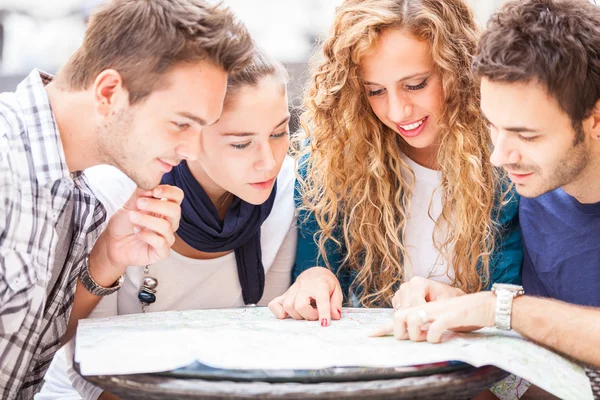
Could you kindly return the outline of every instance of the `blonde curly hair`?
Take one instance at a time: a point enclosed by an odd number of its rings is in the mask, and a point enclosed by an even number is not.
[[[492,213],[498,210],[496,194],[503,191],[504,174],[490,164],[491,143],[486,125],[479,109],[479,85],[471,69],[479,31],[470,8],[462,0],[347,0],[338,8],[332,33],[322,46],[322,54],[312,69],[311,82],[305,97],[305,109],[300,120],[310,142],[298,155],[307,171],[299,179],[302,202],[299,209],[306,215],[313,214],[319,226],[314,238],[326,264],[330,267],[326,250],[329,241],[345,250],[341,266],[357,272],[351,288],[364,306],[389,306],[394,292],[405,276],[404,267],[408,258],[403,238],[411,196],[411,185],[402,178],[404,171],[413,174],[410,168],[400,157],[407,145],[399,134],[384,125],[371,110],[361,79],[360,62],[378,41],[382,32],[389,28],[400,28],[417,38],[428,41],[436,69],[442,78],[444,108],[439,125],[439,148],[436,161],[441,171],[442,211],[435,228],[433,238],[443,223],[446,232],[442,242],[433,240],[442,257],[453,262],[454,285],[469,293],[481,290],[489,279],[489,264],[497,229]]]

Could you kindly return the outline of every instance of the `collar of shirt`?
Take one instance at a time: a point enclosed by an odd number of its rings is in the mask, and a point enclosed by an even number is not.
[[[81,172],[70,174],[67,164],[59,130],[44,86],[52,81],[53,76],[42,71],[35,69],[29,74],[27,78],[18,85],[15,94],[23,113],[23,117],[29,137],[33,162],[39,184],[44,186],[66,178],[75,178],[80,176]]]

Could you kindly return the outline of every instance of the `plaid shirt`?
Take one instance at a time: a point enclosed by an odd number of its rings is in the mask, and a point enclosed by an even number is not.
[[[88,255],[105,224],[106,212],[87,185],[83,174],[77,173],[71,176],[67,167],[59,133],[44,86],[52,79],[49,75],[34,70],[17,88],[16,92],[0,94],[0,357],[0,399],[31,399],[39,386],[66,330],[79,273],[84,266]],[[47,288],[52,270],[58,238],[55,227],[70,198],[74,201],[73,220],[73,237],[65,264],[53,288]]]
[[[600,400],[600,369],[596,369],[586,368],[586,372],[590,380],[590,382],[592,389],[593,395],[595,400]]]

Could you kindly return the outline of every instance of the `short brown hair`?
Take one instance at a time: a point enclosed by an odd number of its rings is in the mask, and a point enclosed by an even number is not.
[[[569,116],[576,131],[582,135],[581,122],[590,115],[596,102],[600,97],[600,8],[586,0],[525,0],[506,3],[491,19],[480,41],[474,67],[479,76],[487,78],[492,81],[512,83],[519,82],[537,82],[544,85],[549,95],[556,99],[562,110]]]
[[[82,90],[90,86],[101,71],[109,68],[117,70],[121,74],[125,86],[129,92],[129,99],[132,104],[145,98],[162,83],[160,77],[174,65],[206,60],[221,68],[228,73],[235,73],[247,65],[252,55],[253,43],[244,25],[235,18],[232,12],[221,4],[211,5],[202,0],[112,0],[99,9],[91,18],[82,45],[62,69],[58,76],[72,90]]]

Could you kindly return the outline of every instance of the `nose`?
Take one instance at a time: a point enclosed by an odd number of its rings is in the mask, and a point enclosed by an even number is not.
[[[194,161],[198,159],[200,155],[201,149],[201,141],[200,134],[192,134],[188,135],[187,140],[176,148],[176,153],[181,159],[185,159],[190,161]]]
[[[259,171],[269,171],[275,168],[276,162],[274,155],[273,150],[270,144],[263,144],[258,147],[258,159],[255,163],[255,169]]]
[[[490,161],[494,166],[500,167],[504,165],[515,164],[521,161],[520,153],[513,143],[514,139],[503,133],[492,134],[492,141],[494,146],[493,151],[490,157]]]
[[[414,107],[408,96],[401,93],[394,93],[390,92],[388,96],[388,119],[393,122],[398,123],[404,121],[412,115]]]

